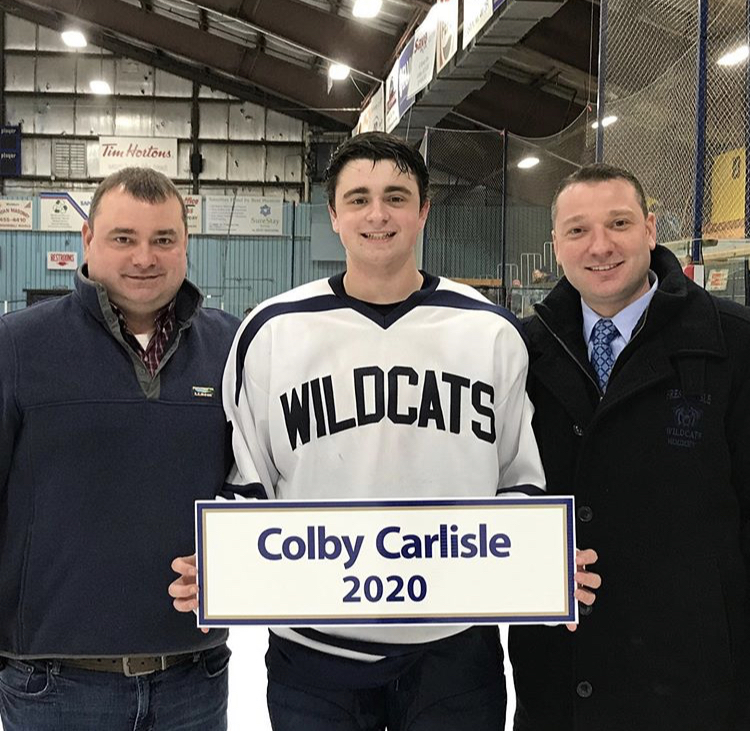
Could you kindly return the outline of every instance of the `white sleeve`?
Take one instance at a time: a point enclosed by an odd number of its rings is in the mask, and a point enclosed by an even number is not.
[[[538,448],[532,426],[533,406],[526,392],[526,384],[528,369],[528,354],[524,343],[517,333],[513,333],[516,347],[510,349],[506,340],[503,354],[498,354],[498,362],[508,369],[506,376],[512,378],[506,388],[502,401],[496,406],[496,416],[500,473],[498,484],[498,492],[517,492],[521,494],[533,494],[545,489],[546,482]],[[507,490],[517,486],[525,486],[523,490]]]
[[[274,487],[279,477],[271,458],[270,437],[268,427],[268,392],[263,387],[263,382],[267,382],[269,363],[263,361],[264,349],[257,344],[263,335],[257,334],[252,340],[245,334],[253,318],[244,321],[236,336],[228,357],[223,379],[223,400],[226,417],[232,428],[232,445],[234,457],[234,464],[227,478],[224,493],[249,498],[273,498],[275,494]]]

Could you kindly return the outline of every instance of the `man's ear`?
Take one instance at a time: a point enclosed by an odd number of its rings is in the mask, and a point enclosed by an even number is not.
[[[87,220],[83,224],[81,233],[82,237],[83,249],[83,256],[84,262],[87,262],[88,254],[92,238],[93,238],[93,229]]]
[[[336,211],[329,202],[328,206],[328,210],[330,218],[333,231],[338,234],[339,233],[339,229]]]
[[[420,231],[424,228],[431,205],[431,201],[428,197],[424,202],[420,211],[419,215],[420,227]]]
[[[645,222],[647,233],[649,248],[650,250],[654,250],[656,243],[656,218],[654,213],[650,212],[646,218],[646,222]]]

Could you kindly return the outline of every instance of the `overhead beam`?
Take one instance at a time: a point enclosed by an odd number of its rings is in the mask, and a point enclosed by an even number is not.
[[[168,17],[144,11],[139,7],[117,0],[99,0],[95,3],[82,3],[78,0],[45,0],[43,9],[52,10],[99,28],[109,34],[113,33],[160,50],[257,86],[276,95],[293,101],[309,109],[353,108],[360,106],[360,96],[352,84],[335,84],[330,94],[326,94],[326,80],[322,75],[254,48],[250,48]],[[32,9],[42,10],[36,3],[25,0],[2,0]],[[350,115],[341,116],[334,112],[325,112],[325,115],[346,123]]]
[[[482,89],[475,92],[457,107],[456,111],[473,119],[500,129],[505,129],[525,137],[544,137],[557,133],[569,124],[583,111],[583,107],[529,86],[503,77],[493,75]]]
[[[591,72],[593,76],[597,76],[599,7],[585,0],[567,0],[555,14],[537,24],[523,41],[524,47],[541,53],[585,73]]]
[[[330,60],[345,63],[352,68],[380,78],[381,70],[392,49],[395,38],[371,26],[292,0],[268,0],[260,2],[253,0],[196,0],[199,6],[248,23],[280,39],[286,40],[293,45],[309,50]]]
[[[327,103],[327,112],[319,112],[302,105],[299,101],[283,97],[272,89],[264,90],[258,84],[246,82],[203,66],[170,56],[159,50],[151,50],[120,39],[95,28],[89,28],[87,32],[90,42],[115,54],[132,59],[225,93],[244,101],[248,101],[305,121],[312,125],[335,131],[347,131],[356,123],[356,113],[335,111],[335,105]],[[66,26],[64,20],[54,12],[47,12],[15,0],[0,0],[0,9],[30,22],[60,31]]]

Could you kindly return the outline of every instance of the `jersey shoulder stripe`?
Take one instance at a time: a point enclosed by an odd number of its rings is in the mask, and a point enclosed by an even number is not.
[[[245,359],[248,350],[253,340],[263,326],[272,319],[281,315],[305,313],[315,313],[345,308],[346,304],[333,294],[326,294],[299,300],[277,302],[266,306],[254,316],[248,320],[239,338],[236,354],[235,369],[235,404],[239,404]]]
[[[428,306],[445,307],[470,310],[491,312],[501,317],[514,327],[521,337],[524,343],[528,346],[528,339],[518,319],[506,308],[492,303],[479,295],[475,296],[451,289],[439,288],[423,303]]]

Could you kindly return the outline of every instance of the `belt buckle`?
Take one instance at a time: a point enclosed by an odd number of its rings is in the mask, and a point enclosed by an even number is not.
[[[132,671],[130,667],[130,662],[132,658],[128,657],[122,657],[123,674],[127,677],[137,677],[151,674],[157,671],[157,669],[165,670],[167,669],[166,656],[159,656],[159,659],[161,667],[157,668],[139,671]]]

